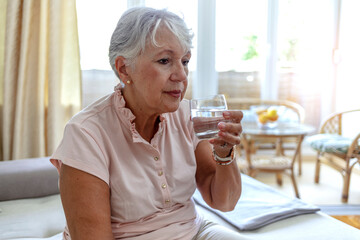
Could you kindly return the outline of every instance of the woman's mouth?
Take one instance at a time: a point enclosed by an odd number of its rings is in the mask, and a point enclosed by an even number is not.
[[[180,90],[173,90],[171,91],[165,91],[165,93],[170,95],[171,96],[175,98],[177,98],[181,97],[181,95],[182,91]]]

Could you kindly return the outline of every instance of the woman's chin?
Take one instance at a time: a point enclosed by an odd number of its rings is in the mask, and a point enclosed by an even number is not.
[[[180,98],[178,103],[175,103],[167,105],[166,112],[174,112],[179,108],[180,104]]]

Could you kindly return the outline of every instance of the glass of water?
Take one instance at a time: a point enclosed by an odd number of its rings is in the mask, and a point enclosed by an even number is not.
[[[219,122],[225,122],[229,121],[223,118],[223,112],[228,110],[226,100],[224,95],[220,94],[219,95],[215,95],[207,98],[195,99],[190,100],[191,118],[194,128],[196,136],[200,139],[208,139],[216,137],[219,130],[217,126]]]

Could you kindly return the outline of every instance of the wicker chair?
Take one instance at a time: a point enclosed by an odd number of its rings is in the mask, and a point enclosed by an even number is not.
[[[250,110],[252,106],[283,106],[291,110],[296,114],[297,118],[296,120],[300,123],[303,123],[305,118],[305,112],[304,108],[300,105],[294,102],[286,100],[264,100],[257,98],[228,98],[227,102],[229,110],[233,109],[246,110]],[[259,150],[271,149],[275,149],[279,153],[283,155],[285,150],[291,150],[295,151],[298,139],[294,138],[294,139],[289,138],[281,140],[283,141],[279,143],[279,139],[267,138],[254,138],[251,144],[252,154]],[[299,175],[301,175],[301,148],[300,146],[298,157],[298,162],[299,166],[298,171]],[[237,147],[239,155],[241,155],[241,151],[243,147],[241,144]],[[248,114],[252,114],[248,111]]]
[[[351,118],[355,117],[359,119],[357,122],[360,121],[360,109],[353,110],[336,113],[329,116],[323,123],[320,128],[319,134],[313,136],[309,138],[310,146],[318,152],[317,156],[315,174],[315,183],[319,183],[320,173],[320,165],[323,163],[339,171],[343,178],[342,202],[347,203],[348,202],[350,178],[352,170],[356,163],[360,163],[360,134],[358,131],[356,137],[347,137],[343,136],[344,117]]]

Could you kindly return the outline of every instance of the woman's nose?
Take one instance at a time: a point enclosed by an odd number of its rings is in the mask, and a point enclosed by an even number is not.
[[[182,62],[175,64],[174,67],[172,74],[170,79],[174,81],[185,81],[187,79],[188,71],[186,66],[184,66]]]

